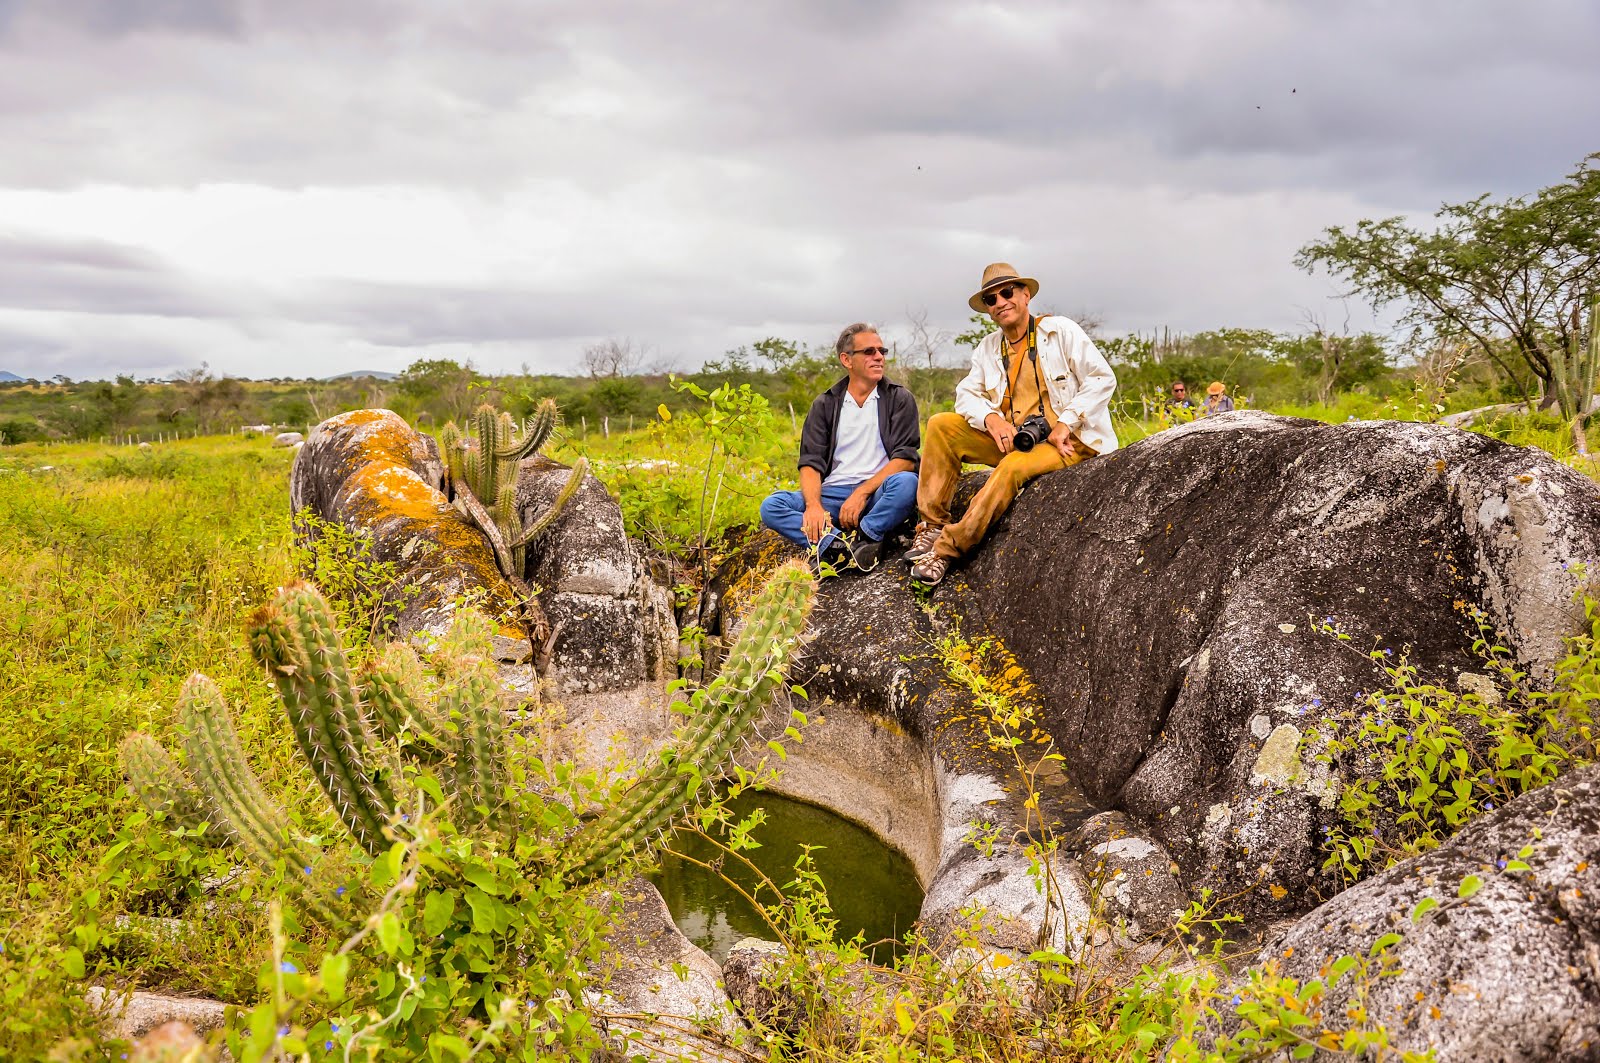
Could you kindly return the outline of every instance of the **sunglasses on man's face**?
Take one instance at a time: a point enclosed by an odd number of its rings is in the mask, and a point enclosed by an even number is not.
[[[981,301],[987,307],[994,307],[999,300],[1011,300],[1018,287],[1013,285],[1007,285],[992,291],[986,292],[981,295]]]
[[[851,351],[852,355],[857,355],[869,357],[875,355],[881,357],[886,357],[889,352],[889,348],[882,346],[871,347],[870,346],[862,349]]]

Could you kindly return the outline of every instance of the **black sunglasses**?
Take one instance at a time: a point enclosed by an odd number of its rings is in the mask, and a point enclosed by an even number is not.
[[[994,307],[999,299],[1011,300],[1018,287],[1014,285],[1006,285],[996,290],[982,293],[981,300],[986,307]]]
[[[886,358],[890,350],[883,346],[869,347],[851,351],[851,355],[871,356],[875,354]]]

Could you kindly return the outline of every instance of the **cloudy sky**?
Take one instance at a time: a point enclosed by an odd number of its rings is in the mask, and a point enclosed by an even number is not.
[[[1099,318],[1108,332],[1249,325],[1292,330],[1311,313],[1341,324],[1335,284],[1294,270],[1293,251],[1327,226],[1403,212],[1425,218],[1443,201],[1529,192],[1559,180],[1600,143],[1600,5],[1591,0],[1266,1],[1196,0],[1000,4],[823,0],[668,3],[393,0],[0,0],[0,369],[31,377],[155,376],[207,362],[213,371],[256,377],[402,369],[419,358],[450,357],[490,370],[574,371],[584,345],[629,336],[657,365],[689,366],[769,334],[825,344],[843,323],[866,317],[901,337],[912,314],[958,329],[983,264],[1001,258],[1042,279],[1041,304]],[[1352,327],[1372,321],[1357,304]]]

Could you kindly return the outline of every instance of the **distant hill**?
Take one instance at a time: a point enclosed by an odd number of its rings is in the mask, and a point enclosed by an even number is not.
[[[19,382],[26,379],[8,371],[0,370],[0,383],[15,382]]]
[[[387,371],[366,370],[353,371],[322,378],[323,381],[330,381],[363,378],[371,378],[382,381],[394,380],[399,374]]]

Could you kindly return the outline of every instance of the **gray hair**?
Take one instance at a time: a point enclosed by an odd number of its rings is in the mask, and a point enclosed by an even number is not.
[[[865,322],[856,322],[845,327],[836,341],[836,354],[844,354],[849,352],[853,346],[853,337],[864,332],[878,333],[877,327]]]

